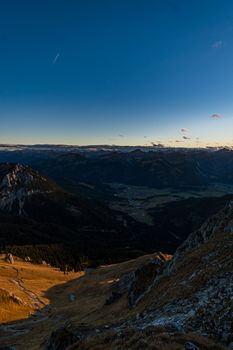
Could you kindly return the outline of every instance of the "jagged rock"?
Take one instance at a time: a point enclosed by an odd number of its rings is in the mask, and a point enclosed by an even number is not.
[[[197,232],[190,235],[177,251],[171,261],[167,265],[162,275],[157,278],[153,287],[153,292],[156,296],[156,289],[164,285],[165,287],[163,294],[158,296],[164,307],[158,307],[155,311],[150,313],[147,324],[152,323],[156,326],[165,326],[168,324],[174,324],[178,330],[185,332],[187,331],[198,332],[216,339],[226,345],[233,341],[233,325],[232,321],[233,317],[233,261],[232,257],[233,245],[232,233],[229,229],[229,222],[231,223],[233,219],[233,205],[231,201],[226,207],[213,217],[208,219]]]
[[[7,253],[5,257],[5,261],[8,263],[13,264],[14,263],[14,259],[12,254],[11,253]]]
[[[150,262],[143,264],[137,269],[133,272],[124,276],[119,280],[116,281],[112,286],[112,292],[110,296],[105,300],[105,305],[111,304],[118,300],[125,294],[127,294],[129,305],[132,306],[136,305],[144,296],[145,294],[149,292],[154,283],[155,279],[161,274],[164,268],[165,264],[171,257],[171,256],[159,252],[155,254],[154,258]]]
[[[22,300],[22,299],[13,294],[10,294],[10,298],[11,298],[13,302],[19,305],[24,305],[25,304]]]
[[[145,294],[149,292],[152,287],[155,280],[162,272],[167,261],[167,259],[165,255],[161,253],[158,253],[158,256],[149,263],[143,265],[134,272],[132,277],[132,281],[129,288],[128,292],[128,296],[129,306],[133,306],[139,302],[143,298]]]
[[[42,193],[46,192],[47,188],[46,183],[46,179],[37,172],[33,170],[29,167],[24,165],[18,164],[14,164],[6,163],[0,165],[0,209],[9,213],[13,213],[17,215],[22,215],[24,212],[24,206],[27,199],[35,194]]]
[[[185,349],[188,350],[199,350],[200,348],[191,342],[186,342],[185,345]]]
[[[0,288],[0,292],[2,292],[5,297],[10,301],[16,304],[21,305],[25,305],[25,302],[20,298],[13,293],[8,291],[8,290],[4,288]]]

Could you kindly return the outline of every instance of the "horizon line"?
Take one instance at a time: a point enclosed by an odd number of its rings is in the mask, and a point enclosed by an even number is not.
[[[1,143],[0,147],[38,147],[43,146],[43,147],[47,146],[54,147],[77,147],[81,148],[96,147],[106,147],[133,148],[141,148],[162,149],[170,148],[185,149],[208,149],[229,148],[233,148],[233,145],[229,146],[230,145],[216,145],[196,146],[182,146],[174,145],[174,146],[162,144],[150,145],[152,146],[146,145],[138,145],[140,144],[133,145],[129,145],[109,144],[105,143],[101,144],[91,144],[81,145],[77,144],[55,143],[37,143],[33,144],[29,143],[30,144],[22,143]]]

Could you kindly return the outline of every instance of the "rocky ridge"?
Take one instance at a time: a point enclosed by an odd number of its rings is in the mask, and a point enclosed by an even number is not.
[[[13,164],[8,163],[0,165],[0,209],[6,212],[12,213],[13,212],[19,215],[23,214],[24,210],[24,206],[26,199],[36,194],[45,193],[51,191],[50,186],[47,179],[36,171],[31,169],[30,167],[19,164]]]
[[[154,295],[158,296],[157,301],[153,303],[154,310],[148,313],[148,318],[143,327],[150,323],[156,326],[173,325],[177,330],[186,332],[191,330],[220,340],[223,344],[228,345],[233,342],[233,259],[233,234],[232,230],[233,224],[233,204],[231,201],[222,211],[207,220],[198,231],[191,234],[178,250],[154,285],[153,290]],[[166,292],[163,287],[170,287]],[[157,292],[163,292],[159,296]]]
[[[158,257],[128,275],[124,276],[114,284],[114,292],[122,295],[111,299],[111,303],[120,303],[123,294],[127,295],[128,301],[128,307],[133,313],[123,322],[116,324],[112,324],[94,329],[87,335],[80,333],[80,329],[72,328],[72,334],[78,334],[79,338],[70,349],[99,349],[98,345],[107,343],[108,349],[122,349],[115,345],[121,342],[121,346],[130,342],[131,336],[135,339],[136,334],[141,334],[140,338],[144,338],[144,347],[150,349],[161,349],[155,346],[158,336],[154,339],[154,347],[150,347],[148,342],[154,332],[161,333],[168,338],[159,345],[170,344],[166,349],[173,349],[172,345],[176,344],[176,337],[182,335],[186,340],[179,343],[175,349],[219,349],[232,348],[233,340],[233,232],[233,205],[231,201],[225,208],[205,222],[199,230],[190,235],[177,251],[172,260],[167,262],[160,257],[158,264]],[[125,346],[125,349],[137,349],[134,342],[129,347]],[[189,334],[195,334],[194,338]]]

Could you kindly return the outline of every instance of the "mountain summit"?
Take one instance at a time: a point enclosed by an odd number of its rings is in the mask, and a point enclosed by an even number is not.
[[[48,193],[56,190],[56,187],[45,177],[41,175],[36,171],[27,166],[19,164],[6,163],[0,165],[0,209],[6,212],[21,215],[25,212],[24,211],[25,201],[30,197],[36,194],[43,193]]]

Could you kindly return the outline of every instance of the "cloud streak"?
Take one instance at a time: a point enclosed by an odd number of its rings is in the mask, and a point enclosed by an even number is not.
[[[60,56],[60,53],[57,53],[53,60],[52,64],[54,65],[56,63]]]
[[[219,41],[214,42],[211,47],[214,49],[219,49],[223,48],[224,43],[223,42],[222,40],[217,40]]]
[[[165,147],[165,145],[161,143],[159,143],[151,142],[151,145],[156,148],[161,148]]]
[[[219,114],[216,113],[212,114],[210,118],[212,119],[216,119],[214,120],[218,119],[222,119],[222,116]]]

